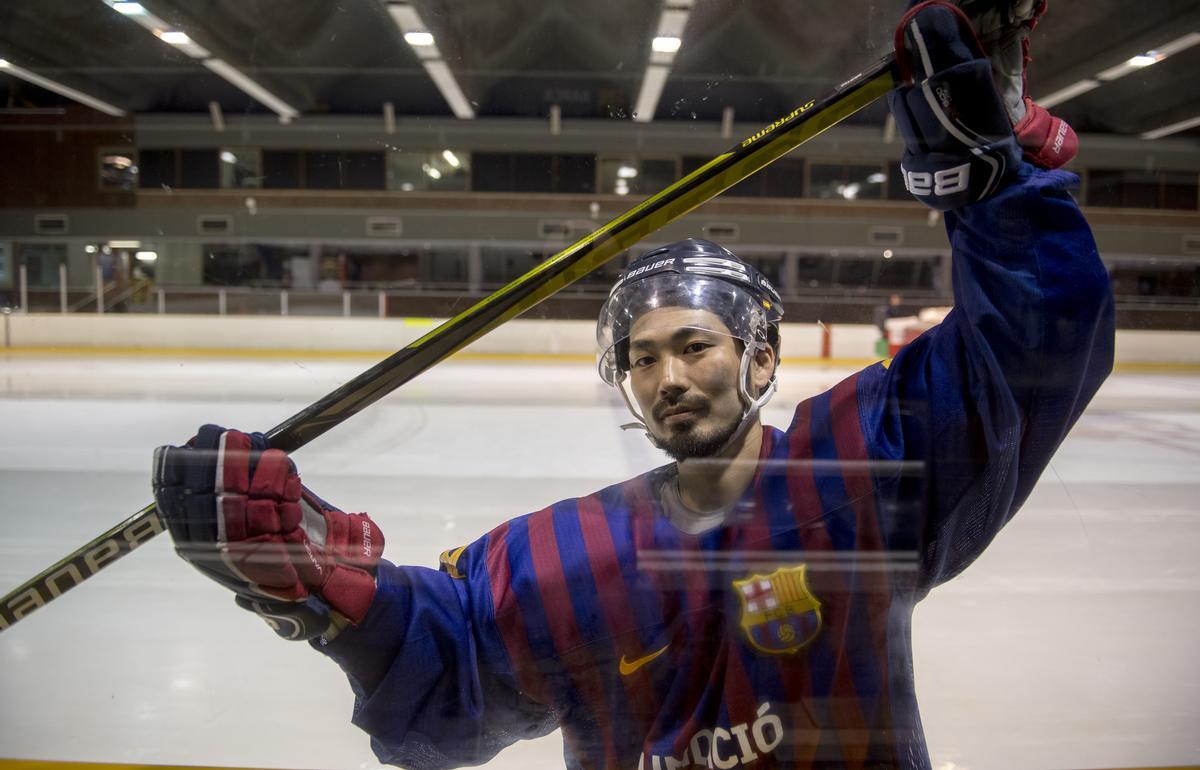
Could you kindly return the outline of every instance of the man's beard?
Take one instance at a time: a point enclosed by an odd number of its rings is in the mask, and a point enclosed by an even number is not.
[[[712,457],[720,451],[738,430],[741,422],[740,418],[734,418],[726,424],[704,432],[694,428],[671,435],[665,438],[657,438],[658,445],[676,462],[696,458]]]

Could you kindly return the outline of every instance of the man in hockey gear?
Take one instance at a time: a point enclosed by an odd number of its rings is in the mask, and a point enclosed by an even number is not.
[[[1061,441],[1112,367],[1113,311],[1108,279],[1080,210],[1066,191],[1074,176],[1021,164],[945,215],[953,259],[955,308],[941,324],[905,347],[888,365],[874,364],[799,405],[787,430],[761,426],[755,414],[734,444],[725,443],[770,387],[778,357],[770,338],[775,300],[728,256],[700,243],[677,244],[626,272],[600,319],[601,372],[608,383],[632,385],[632,398],[650,436],[683,459],[624,482],[505,522],[472,543],[445,553],[439,571],[378,561],[374,599],[364,618],[312,644],[344,668],[357,698],[352,720],[370,734],[380,760],[422,770],[480,764],[511,742],[562,727],[567,767],[672,770],[684,768],[928,767],[912,672],[911,619],[916,601],[969,565],[1018,510]],[[962,87],[953,71],[974,53],[950,10],[939,5],[917,10],[909,46],[924,45],[930,59],[923,78]],[[923,128],[897,118],[914,162],[932,169],[948,148],[924,145]],[[988,105],[1002,111],[991,83],[968,82],[992,90],[992,100],[969,99],[975,125],[999,126],[1005,118],[983,114]],[[686,269],[688,255],[719,262],[712,274]],[[687,469],[708,463],[720,481],[714,484]],[[891,103],[911,114],[902,93]]]
[[[157,508],[172,535],[179,555],[208,577],[234,591],[236,604],[257,614],[286,639],[310,639],[327,632],[331,624],[357,623],[365,616],[375,593],[374,571],[384,545],[383,535],[366,514],[346,514],[330,506],[301,485],[296,469],[284,451],[267,449],[266,437],[205,425],[185,447],[161,447],[156,451],[152,482]]]
[[[637,422],[627,427],[641,427],[651,440],[676,460],[720,455],[747,437],[752,445],[759,434],[745,436],[775,391],[782,303],[776,290],[759,271],[714,242],[690,239],[650,251],[633,262],[622,274],[601,311],[597,328],[600,378],[620,391]],[[717,363],[718,358],[732,362],[735,373],[715,372],[717,381],[726,386],[718,399],[679,387],[680,383],[665,382],[662,392],[644,392],[655,370],[684,376],[693,363]],[[634,393],[642,411],[635,407],[624,387],[632,369]],[[638,328],[638,344],[631,349],[630,339],[633,328]]]

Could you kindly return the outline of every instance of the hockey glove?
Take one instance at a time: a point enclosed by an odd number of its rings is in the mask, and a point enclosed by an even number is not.
[[[993,83],[991,68],[965,16],[955,7],[937,2],[921,3],[906,14],[896,32],[897,58],[907,84],[888,93],[890,107],[905,146],[900,169],[906,187],[913,196],[932,208],[943,210],[956,208],[986,199],[1004,185],[1015,173],[1022,157],[1007,114]]]
[[[1026,160],[1040,168],[1052,169],[1060,167],[1070,161],[1078,151],[1078,139],[1071,126],[1033,101],[1027,94],[1027,72],[1030,61],[1029,38],[1039,19],[1047,10],[1048,0],[951,0],[965,13],[990,61],[994,79]]]
[[[298,640],[324,635],[331,623],[360,622],[366,615],[375,594],[374,572],[385,542],[381,531],[366,514],[347,514],[325,503],[303,486],[294,464],[282,450],[269,449],[263,434],[247,434],[206,424],[185,447],[164,446],[155,451],[153,488],[159,514],[174,539],[177,553],[209,578],[234,591],[236,604],[259,615],[283,637]]]

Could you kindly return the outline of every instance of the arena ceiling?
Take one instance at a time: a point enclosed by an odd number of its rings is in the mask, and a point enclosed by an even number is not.
[[[738,122],[769,122],[810,97],[820,96],[885,53],[904,0],[612,0],[393,1],[385,0],[141,0],[139,4],[110,0],[4,0],[0,10],[0,86],[0,111],[9,114],[70,106],[82,95],[118,113],[277,114],[304,117],[385,114],[389,102],[396,117],[432,116],[464,118],[547,117],[556,104],[562,118],[630,120],[634,114],[657,121],[720,121],[730,106]],[[1056,0],[1035,33],[1030,89],[1037,99],[1068,89],[1080,92],[1054,108],[1081,131],[1137,136],[1183,123],[1176,136],[1200,137],[1200,99],[1200,4],[1194,0]],[[855,120],[882,125],[887,114],[878,103]],[[678,51],[653,51],[655,38],[679,38]],[[644,91],[655,76],[662,80],[657,99]],[[154,28],[177,35],[155,37]]]

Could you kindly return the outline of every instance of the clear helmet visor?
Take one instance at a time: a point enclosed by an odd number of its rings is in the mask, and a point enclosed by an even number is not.
[[[781,320],[780,309],[742,287],[726,281],[702,276],[666,272],[615,287],[601,311],[597,327],[597,354],[599,375],[609,385],[618,386],[629,370],[629,336],[636,321],[654,310],[676,308],[706,311],[703,316],[692,316],[693,322],[678,324],[678,315],[662,313],[663,322],[677,327],[683,325],[694,326],[730,336],[746,343],[748,347],[768,343],[768,326]],[[643,323],[641,329],[649,328]]]

